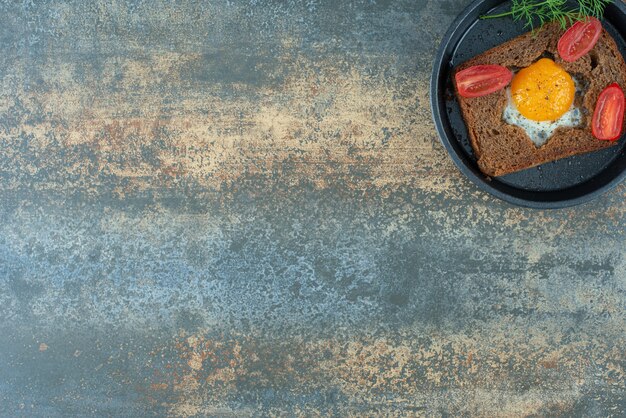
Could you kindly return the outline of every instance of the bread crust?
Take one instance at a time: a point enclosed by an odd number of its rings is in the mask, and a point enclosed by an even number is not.
[[[591,121],[597,99],[602,90],[616,81],[622,88],[626,88],[626,64],[612,36],[604,28],[597,43],[590,52],[573,63],[569,63],[561,59],[557,51],[557,43],[564,31],[557,23],[546,25],[534,34],[529,32],[493,48],[463,63],[456,68],[455,73],[474,65],[497,64],[513,69],[527,67],[546,54],[585,85],[582,98],[577,101],[582,110],[583,120],[579,128],[559,127],[543,146],[537,148],[522,128],[504,123],[502,115],[507,102],[506,93],[504,89],[486,96],[475,98],[465,98],[459,95],[455,82],[455,91],[468,131],[470,139],[480,170],[488,176],[500,176],[566,157],[595,151],[618,145],[618,141],[601,141],[592,136]]]

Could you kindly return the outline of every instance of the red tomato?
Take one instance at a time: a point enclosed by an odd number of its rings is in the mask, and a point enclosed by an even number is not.
[[[594,47],[600,36],[602,31],[602,26],[600,21],[596,18],[589,16],[586,20],[577,22],[568,29],[560,38],[557,46],[558,52],[560,56],[564,61],[573,62],[586,54]]]
[[[604,89],[599,95],[594,112],[592,122],[592,133],[597,139],[604,140],[617,140],[621,135],[624,117],[625,101],[624,93],[617,83],[613,83]]]
[[[501,89],[508,85],[513,76],[512,72],[505,67],[498,65],[479,65],[468,68],[457,73],[455,77],[457,87],[460,95],[467,98],[485,96]]]

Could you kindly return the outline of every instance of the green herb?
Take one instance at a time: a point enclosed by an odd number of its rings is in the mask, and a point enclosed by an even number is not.
[[[600,19],[604,12],[604,8],[614,0],[577,0],[578,7],[567,6],[568,0],[513,0],[510,11],[494,15],[487,15],[481,16],[481,19],[489,19],[510,16],[516,21],[520,20],[525,21],[525,28],[535,29],[537,22],[541,28],[545,23],[557,21],[563,29],[575,22],[591,16]]]

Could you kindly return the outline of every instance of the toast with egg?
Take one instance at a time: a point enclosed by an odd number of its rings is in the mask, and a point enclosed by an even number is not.
[[[604,88],[615,82],[626,87],[626,64],[612,36],[603,29],[598,41],[590,52],[574,62],[567,62],[561,59],[557,51],[557,44],[564,31],[557,23],[551,23],[533,33],[526,33],[470,59],[456,68],[456,73],[472,66],[497,64],[515,71],[526,68],[546,57],[550,58],[577,81],[577,89],[574,104],[580,113],[577,126],[556,128],[542,145],[536,145],[522,127],[506,122],[503,116],[511,94],[507,88],[482,97],[466,98],[461,96],[455,87],[456,94],[468,131],[471,144],[480,170],[488,176],[501,176],[558,159],[599,150],[617,145],[619,141],[605,141],[596,139],[592,134],[591,121],[597,99]]]

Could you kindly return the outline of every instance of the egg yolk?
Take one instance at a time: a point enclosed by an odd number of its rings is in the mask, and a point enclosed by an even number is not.
[[[571,76],[551,59],[544,58],[531,65],[519,71],[513,78],[511,84],[511,97],[519,112],[525,117],[534,121],[553,121],[559,118],[571,108],[575,95],[575,85]]]

